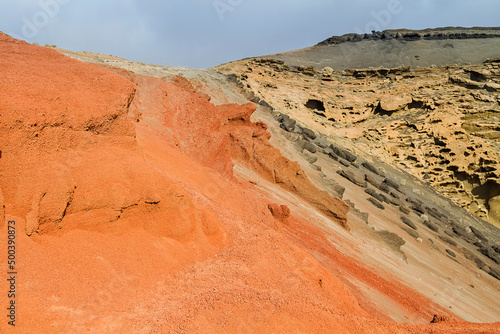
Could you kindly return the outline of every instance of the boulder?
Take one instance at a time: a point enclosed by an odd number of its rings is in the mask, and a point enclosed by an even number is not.
[[[396,96],[393,95],[389,96],[385,96],[380,99],[379,108],[384,112],[388,113],[392,113],[403,110],[410,104],[413,100],[411,96]]]
[[[374,198],[381,202],[385,202],[389,204],[390,203],[387,197],[384,195],[377,192],[373,189],[371,188],[369,188],[365,190],[365,192]]]
[[[278,114],[277,119],[278,121],[282,123],[283,122],[290,119],[290,117],[288,115],[284,114]]]
[[[314,66],[300,66],[296,69],[300,72],[301,72],[306,75],[310,76],[314,76],[318,74]]]
[[[323,149],[324,149],[328,148],[331,144],[327,141],[324,139],[320,137],[317,137],[314,141],[315,144],[319,147]]]
[[[352,162],[356,161],[357,157],[357,156],[350,152],[344,149],[333,144],[330,147],[335,154],[340,157],[348,161],[348,162]]]
[[[302,128],[302,132],[304,135],[312,140],[315,140],[317,136],[313,131],[307,128]]]
[[[438,210],[434,208],[429,207],[425,207],[426,211],[432,216],[437,219],[440,219],[446,217],[445,215]]]
[[[375,188],[380,188],[381,182],[379,182],[373,177],[367,174],[365,175],[365,179],[368,183],[372,184]]]
[[[314,154],[315,153],[317,152],[317,149],[315,145],[309,142],[305,142],[303,147],[308,151]]]
[[[391,179],[387,178],[382,182],[388,185],[390,187],[394,189],[399,191],[399,187],[400,187],[398,183]]]
[[[372,164],[368,162],[363,162],[362,165],[364,167],[368,170],[377,175],[384,177],[384,173],[377,168]]]
[[[472,226],[470,226],[470,228],[473,234],[479,239],[483,241],[487,241],[487,239],[483,234],[483,233],[474,227]]]
[[[431,222],[429,221],[423,221],[423,223],[426,227],[435,232],[438,232],[439,231],[438,227]]]
[[[281,122],[281,127],[287,131],[289,132],[293,132],[295,128],[296,124],[296,121],[290,118],[286,119],[282,119],[284,120]]]
[[[401,201],[398,199],[391,197],[388,198],[388,199],[390,203],[391,204],[398,207],[399,206],[401,205]]]
[[[322,171],[322,170],[321,166],[316,165],[312,164],[311,167],[313,169],[317,171]]]
[[[401,216],[401,221],[406,225],[412,228],[412,229],[417,230],[417,226],[408,218],[405,216]]]
[[[394,198],[399,200],[400,198],[401,197],[397,194],[393,192],[390,192],[390,195]]]
[[[344,166],[346,167],[350,167],[349,161],[348,163],[346,160],[345,160],[341,158],[338,159],[339,163],[340,163]]]
[[[385,210],[384,204],[383,206],[379,201],[378,202],[375,198],[371,197],[367,199],[369,200],[367,201],[369,201],[378,208],[382,210]]]
[[[330,179],[323,179],[323,183],[327,186],[330,191],[330,193],[332,193],[337,196],[337,197],[342,198],[345,191],[345,187],[343,187],[335,181]]]
[[[425,210],[422,205],[420,205],[414,204],[410,206],[410,210],[411,209],[420,215],[425,214]]]
[[[313,164],[318,161],[318,157],[308,151],[304,151],[302,152],[305,158],[308,163]]]
[[[361,187],[365,188],[367,187],[367,183],[364,179],[364,174],[361,173],[357,171],[349,170],[338,170],[337,173],[350,181],[355,184]]]
[[[333,160],[337,161],[339,160],[339,156],[332,151],[331,149],[327,149],[326,151],[325,149],[325,153],[329,155]]]
[[[391,189],[386,183],[382,182],[378,188],[388,194],[390,194],[391,190]]]
[[[410,214],[411,210],[404,205],[400,205],[399,208],[400,211],[406,214]]]

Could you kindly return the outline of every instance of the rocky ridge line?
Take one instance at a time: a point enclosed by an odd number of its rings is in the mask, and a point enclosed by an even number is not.
[[[472,39],[495,38],[500,37],[500,28],[496,27],[487,28],[483,27],[466,28],[460,27],[444,27],[446,28],[441,28],[418,30],[400,29],[394,30],[372,31],[372,33],[359,34],[355,33],[350,33],[339,36],[333,36],[317,44],[318,46],[327,45],[335,45],[352,42],[371,41],[382,41],[394,39],[402,41],[433,40],[462,39]]]

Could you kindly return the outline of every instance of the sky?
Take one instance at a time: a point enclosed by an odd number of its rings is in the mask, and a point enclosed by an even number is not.
[[[333,36],[352,32],[361,33],[377,30],[404,28],[419,29],[449,26],[482,26],[487,27],[500,26],[500,1],[496,0],[237,0],[168,0],[162,1],[140,0],[0,0],[0,30],[14,37],[42,45],[55,44],[59,47],[75,51],[89,51],[112,55],[153,64],[204,68],[248,57],[264,55],[307,47]]]

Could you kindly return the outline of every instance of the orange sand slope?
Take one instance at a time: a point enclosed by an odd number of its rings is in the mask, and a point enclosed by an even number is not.
[[[238,179],[232,174],[235,163],[254,172],[260,178],[276,184],[279,191],[292,194],[346,230],[348,206],[340,200],[314,188],[297,164],[286,159],[270,143],[265,123],[251,123],[250,116],[255,108],[252,104],[213,106],[205,96],[177,84],[120,70],[111,70],[78,62],[49,49],[28,44],[0,33],[0,180],[1,304],[5,314],[0,323],[1,333],[185,333],[493,333],[499,331],[499,324],[470,324],[447,317],[438,324],[398,324],[381,320],[364,307],[341,281],[307,251],[314,247],[318,257],[326,257],[347,269],[360,266],[347,256],[335,258],[335,249],[321,229],[270,200],[270,196],[252,184]],[[440,308],[403,284],[385,279],[374,283],[367,268],[352,270],[360,281],[401,291],[393,292],[395,304],[411,308],[430,321],[434,312],[445,313]],[[10,219],[16,222],[17,268],[16,327],[7,325],[8,286],[5,278],[7,258],[7,223]]]

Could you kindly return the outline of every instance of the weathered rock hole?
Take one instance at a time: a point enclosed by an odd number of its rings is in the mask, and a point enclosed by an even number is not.
[[[304,105],[308,108],[312,110],[317,109],[315,110],[322,111],[326,111],[325,107],[323,102],[318,100],[312,99],[311,99],[307,101],[308,102]]]

